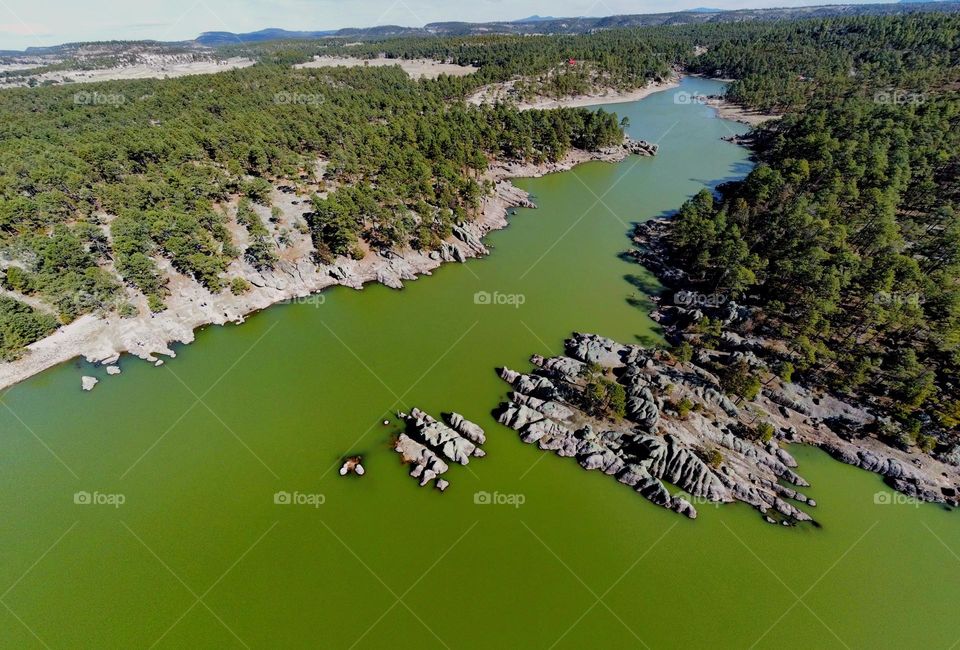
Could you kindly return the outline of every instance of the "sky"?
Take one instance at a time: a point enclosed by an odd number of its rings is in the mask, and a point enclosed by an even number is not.
[[[248,32],[270,27],[298,30],[320,30],[392,24],[418,27],[430,22],[454,20],[475,22],[518,19],[532,15],[567,17],[669,12],[705,6],[725,9],[828,4],[822,0],[469,0],[270,0],[0,0],[0,50],[21,50],[31,46],[42,46],[81,41],[154,39],[159,40],[189,40],[206,31]],[[883,0],[846,0],[850,2],[874,2]]]

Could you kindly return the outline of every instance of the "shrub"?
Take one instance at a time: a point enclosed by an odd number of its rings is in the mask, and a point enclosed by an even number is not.
[[[693,357],[693,349],[689,342],[683,341],[673,349],[672,354],[680,364],[689,363]]]
[[[718,449],[714,448],[706,452],[706,461],[712,469],[717,469],[724,463],[724,458],[721,452]]]
[[[686,419],[694,406],[694,404],[691,400],[686,397],[684,397],[676,404],[676,408],[678,415],[681,419]]]
[[[248,292],[251,288],[250,284],[245,278],[237,277],[230,282],[230,290],[233,295],[238,296]]]
[[[754,430],[755,438],[766,444],[774,438],[775,428],[770,422],[760,422]]]
[[[147,300],[148,306],[151,312],[155,313],[159,313],[165,310],[166,306],[163,299],[159,296],[155,294],[150,294],[152,295],[147,296]]]

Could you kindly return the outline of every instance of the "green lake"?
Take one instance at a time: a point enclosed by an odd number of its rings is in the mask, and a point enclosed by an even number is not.
[[[592,163],[564,173],[517,183],[534,194],[540,210],[519,210],[508,228],[490,235],[491,257],[447,266],[399,291],[372,285],[359,292],[339,287],[303,304],[280,305],[251,317],[243,325],[208,328],[161,368],[125,357],[118,379],[79,361],[56,368],[9,390],[0,415],[0,648],[432,648],[697,648],[953,647],[960,639],[960,518],[938,507],[875,503],[892,498],[879,477],[833,461],[816,449],[794,448],[821,527],[776,528],[747,506],[701,507],[696,522],[658,508],[614,480],[522,443],[489,415],[508,391],[493,370],[502,364],[526,371],[530,354],[558,354],[571,331],[597,332],[626,342],[658,340],[643,291],[656,287],[649,273],[620,258],[631,223],[669,213],[701,188],[743,176],[751,167],[745,150],[719,139],[746,127],[719,120],[708,106],[676,103],[673,91],[610,108],[631,118],[631,135],[661,143],[661,155],[613,164]],[[419,488],[390,448],[395,411],[415,406],[433,412],[457,410],[487,429],[487,457],[450,469],[447,493]],[[339,478],[335,465],[345,453],[363,453],[367,476]],[[274,504],[276,492],[322,495],[323,504]],[[716,82],[686,78],[683,91],[710,93],[720,89]],[[91,394],[80,392],[83,373],[104,379]],[[480,490],[516,504],[474,504]],[[101,500],[124,503],[75,504],[77,491]],[[499,304],[477,304],[476,293],[497,294]]]

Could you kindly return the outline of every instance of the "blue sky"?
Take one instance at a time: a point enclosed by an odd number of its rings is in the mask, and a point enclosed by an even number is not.
[[[797,6],[827,3],[816,0],[692,0],[688,2],[645,0],[473,0],[467,2],[447,0],[0,0],[0,49],[15,49],[83,40],[136,39],[176,40],[190,39],[204,31],[253,31],[267,27],[312,30],[384,24],[415,26],[442,20],[486,21],[515,19],[535,14],[557,16],[602,16],[616,14],[669,12],[703,5],[727,9],[769,6]]]

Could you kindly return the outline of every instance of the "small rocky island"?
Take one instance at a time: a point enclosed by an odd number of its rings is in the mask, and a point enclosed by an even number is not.
[[[806,510],[817,504],[798,490],[810,484],[794,471],[798,462],[776,442],[794,435],[773,406],[770,413],[761,405],[739,406],[722,393],[716,376],[694,364],[677,362],[664,352],[620,343],[593,334],[576,334],[566,342],[567,356],[551,358],[531,357],[536,369],[530,375],[503,368],[499,375],[515,389],[495,413],[499,422],[518,431],[522,441],[565,457],[574,457],[584,469],[601,471],[629,486],[652,502],[695,519],[697,512],[695,502],[729,503],[740,500],[758,509],[770,523],[792,524],[813,519]],[[671,493],[664,482],[680,487],[687,495]]]
[[[485,434],[482,428],[457,413],[445,414],[446,425],[417,408],[413,408],[410,414],[402,413],[397,414],[406,423],[406,431],[398,436],[394,448],[401,456],[403,462],[412,466],[410,475],[418,480],[422,487],[433,481],[439,490],[445,491],[450,483],[441,476],[449,470],[448,462],[467,465],[472,457],[478,458],[486,455],[481,447],[486,441]]]

